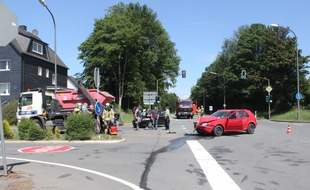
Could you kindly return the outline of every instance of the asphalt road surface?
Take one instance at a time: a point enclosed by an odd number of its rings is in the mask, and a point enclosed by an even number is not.
[[[310,168],[310,141],[308,137],[310,133],[310,124],[298,123],[274,122],[266,120],[259,120],[257,129],[253,135],[242,133],[236,133],[226,134],[220,137],[206,136],[199,136],[193,132],[193,120],[183,119],[171,119],[171,131],[176,133],[167,134],[163,127],[159,127],[158,130],[149,130],[141,129],[137,131],[129,125],[119,127],[119,134],[125,139],[120,142],[109,143],[87,142],[82,143],[62,142],[33,142],[29,143],[21,142],[16,143],[6,142],[6,155],[10,173],[6,178],[0,172],[0,189],[4,189],[18,180],[21,190],[23,186],[27,189],[98,189],[150,189],[154,190],[171,189],[220,190],[224,189],[265,190],[290,190],[294,189],[305,190],[310,189],[310,182],[308,172]],[[24,153],[17,150],[35,146],[41,146],[52,147],[69,146],[74,148],[63,152],[48,152],[40,151],[33,153]],[[287,134],[288,125],[291,129],[291,134]],[[15,175],[21,178],[15,179]]]

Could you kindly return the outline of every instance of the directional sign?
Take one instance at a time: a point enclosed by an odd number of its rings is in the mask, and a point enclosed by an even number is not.
[[[102,113],[103,109],[102,104],[101,106],[100,102],[96,102],[95,107],[95,111],[97,115],[100,115]]]
[[[296,96],[297,101],[298,100],[302,99],[302,94],[300,93],[296,93],[295,98]]]
[[[61,152],[68,151],[72,149],[74,149],[74,147],[70,146],[32,146],[34,147],[29,147],[17,150],[20,152],[25,153],[44,153]]]
[[[144,105],[154,105],[154,103],[156,100],[157,92],[144,92],[143,95],[143,101]]]
[[[4,3],[0,1],[0,42],[0,46],[5,46],[11,42],[18,34],[18,21],[17,17],[11,10],[6,7]]]

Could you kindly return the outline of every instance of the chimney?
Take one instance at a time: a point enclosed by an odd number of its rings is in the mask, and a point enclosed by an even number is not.
[[[25,25],[20,25],[19,28],[23,30],[27,31],[27,26]]]

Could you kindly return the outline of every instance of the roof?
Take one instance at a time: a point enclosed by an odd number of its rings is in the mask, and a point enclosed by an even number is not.
[[[27,55],[53,63],[55,63],[55,53],[48,45],[48,44],[43,41],[37,36],[27,31],[27,27],[25,26],[19,26],[18,30],[18,34],[16,37],[10,44],[14,46],[19,53],[23,54],[27,54]],[[45,58],[34,53],[34,54],[28,52],[28,48],[32,40],[33,39],[41,43],[47,47],[47,55],[48,59],[45,59]],[[58,56],[56,53],[57,59],[57,65],[61,66],[65,68],[68,68],[64,63]]]

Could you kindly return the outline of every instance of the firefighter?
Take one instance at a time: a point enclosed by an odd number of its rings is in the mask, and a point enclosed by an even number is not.
[[[205,107],[201,106],[201,111],[200,116],[203,116],[204,114],[204,108]]]
[[[75,114],[77,114],[81,112],[82,108],[82,104],[80,103],[78,103],[75,108],[74,111]]]
[[[109,126],[112,126],[114,123],[114,112],[111,105],[108,103],[107,102],[105,109],[102,114],[103,126],[103,131],[106,135],[109,130]]]

